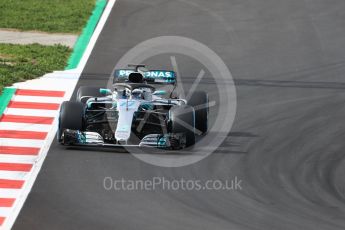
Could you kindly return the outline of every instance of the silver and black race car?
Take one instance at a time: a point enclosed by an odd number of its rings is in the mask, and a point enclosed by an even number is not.
[[[206,135],[208,128],[208,116],[209,110],[207,93],[200,91],[194,92],[188,101],[176,95],[177,82],[175,72],[160,70],[147,70],[144,65],[129,65],[132,69],[121,69],[114,72],[112,88],[104,88],[85,86],[80,87],[77,93],[76,101],[66,101],[62,103],[60,110],[57,138],[61,144],[66,145],[98,146],[109,147],[125,146],[154,147],[168,149],[181,149],[195,145],[196,135]]]

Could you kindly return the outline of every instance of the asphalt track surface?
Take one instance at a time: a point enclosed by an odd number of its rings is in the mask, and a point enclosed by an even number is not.
[[[89,60],[78,85],[105,85],[114,66],[121,56],[138,43],[157,36],[168,35],[185,36],[204,43],[218,54],[230,69],[235,80],[237,92],[237,113],[233,127],[222,146],[210,156],[195,164],[178,168],[163,168],[144,163],[131,155],[96,151],[65,150],[54,142],[33,188],[13,228],[17,230],[24,229],[194,229],[345,229],[345,167],[344,154],[345,124],[344,120],[345,108],[345,55],[345,0],[216,0],[212,1],[204,0],[161,1],[155,0],[118,0]],[[242,190],[232,191],[106,191],[103,187],[103,179],[108,176],[120,179],[150,179],[157,176],[203,180],[208,179],[229,179],[237,177],[243,181]],[[183,71],[190,71],[187,65]]]

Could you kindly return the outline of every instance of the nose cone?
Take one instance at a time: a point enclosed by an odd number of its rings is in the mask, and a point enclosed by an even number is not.
[[[125,142],[130,138],[133,119],[134,113],[138,110],[140,103],[139,101],[133,100],[119,99],[117,108],[119,117],[115,133],[115,137],[117,141],[125,141]]]

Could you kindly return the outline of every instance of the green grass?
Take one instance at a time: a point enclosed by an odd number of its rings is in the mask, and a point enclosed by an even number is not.
[[[0,28],[13,28],[21,30],[35,30],[49,32],[74,33],[80,33],[88,19],[95,5],[96,0],[0,0]]]
[[[56,70],[63,70],[67,63],[68,58],[72,50],[65,46],[59,45],[49,46],[45,46],[37,44],[25,45],[0,44],[0,92],[2,91],[3,87],[12,85],[14,83],[23,81],[35,78]]]

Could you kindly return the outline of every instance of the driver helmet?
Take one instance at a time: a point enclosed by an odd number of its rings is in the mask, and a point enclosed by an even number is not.
[[[132,98],[137,99],[143,99],[143,91],[140,89],[134,89],[132,92]]]

